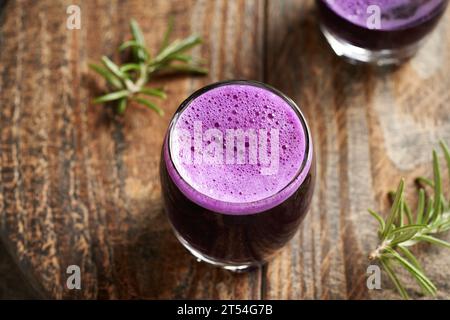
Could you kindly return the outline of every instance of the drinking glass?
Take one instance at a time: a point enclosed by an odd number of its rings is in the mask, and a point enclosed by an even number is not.
[[[321,30],[330,45],[336,54],[346,58],[352,62],[364,62],[379,65],[385,65],[400,64],[414,55],[441,18],[448,4],[448,0],[316,0],[316,4],[319,11]]]
[[[182,103],[171,120],[163,145],[160,167],[160,173],[165,210],[177,238],[197,259],[234,271],[239,271],[263,264],[292,238],[308,210],[314,190],[315,166],[312,141],[307,123],[298,106],[281,92],[265,84],[253,81],[236,80],[217,83],[205,87],[195,92]],[[214,143],[213,151],[223,150],[222,154],[212,161],[205,161],[206,154]],[[263,173],[263,168],[268,169],[278,160],[278,170]],[[264,153],[270,157],[271,164],[261,158]],[[215,132],[216,136],[212,140],[210,132]]]

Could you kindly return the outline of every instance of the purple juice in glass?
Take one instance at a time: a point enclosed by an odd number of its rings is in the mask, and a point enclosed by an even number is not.
[[[321,29],[332,48],[339,55],[354,61],[366,62],[381,65],[398,64],[414,55],[426,37],[434,28],[446,9],[449,0],[316,0],[321,22]]]
[[[165,209],[178,239],[192,254],[201,260],[232,270],[242,270],[263,263],[288,242],[296,232],[309,207],[314,188],[315,170],[312,142],[306,121],[295,103],[280,92],[262,83],[250,81],[228,81],[214,84],[200,89],[182,103],[172,119],[163,145],[160,171]]]

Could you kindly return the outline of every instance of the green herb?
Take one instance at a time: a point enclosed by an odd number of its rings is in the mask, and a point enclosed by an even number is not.
[[[414,214],[404,198],[404,183],[402,179],[396,191],[392,193],[393,203],[388,217],[384,219],[377,213],[371,210],[368,211],[379,223],[378,233],[380,244],[369,256],[370,261],[378,260],[404,299],[409,299],[408,294],[395,272],[395,266],[400,266],[407,270],[420,286],[425,294],[434,296],[438,289],[425,274],[424,270],[409,248],[419,243],[427,243],[450,248],[450,243],[435,237],[450,229],[450,210],[449,201],[443,194],[441,171],[437,152],[433,150],[433,166],[434,176],[433,181],[420,176],[416,181],[419,185],[417,210]],[[447,165],[450,178],[450,151],[446,144],[442,142],[440,143]],[[428,196],[424,188],[430,189],[428,193],[433,194]]]
[[[200,66],[199,61],[195,61],[194,58],[186,54],[186,51],[201,43],[201,38],[195,35],[169,43],[170,36],[173,28],[173,21],[171,21],[163,39],[161,47],[154,57],[151,56],[150,50],[146,47],[144,37],[140,28],[135,20],[130,20],[130,27],[132,35],[132,39],[123,43],[119,48],[120,51],[127,50],[131,50],[131,61],[119,66],[104,55],[101,60],[102,65],[90,64],[89,67],[104,78],[108,83],[110,91],[106,94],[94,99],[93,102],[99,104],[112,101],[117,102],[116,109],[119,114],[124,113],[130,101],[135,101],[157,112],[158,114],[163,115],[163,110],[146,97],[151,97],[166,99],[166,94],[161,88],[148,88],[146,86],[153,76],[162,73],[181,73],[198,74],[202,75],[207,74],[208,70]]]

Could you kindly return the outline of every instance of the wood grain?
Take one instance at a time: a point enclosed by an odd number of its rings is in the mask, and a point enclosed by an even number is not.
[[[1,141],[1,234],[18,261],[23,271],[45,296],[60,298],[232,298],[259,298],[261,272],[238,276],[197,263],[175,240],[162,210],[158,174],[159,150],[170,116],[185,97],[204,84],[225,77],[261,78],[262,62],[254,63],[252,56],[262,49],[262,8],[260,1],[171,1],[126,1],[78,1],[82,11],[82,30],[68,31],[65,26],[65,9],[72,1],[9,1],[2,19],[2,38],[7,40],[1,53],[2,76]],[[135,17],[141,25],[150,48],[157,46],[166,26],[168,15],[174,15],[177,22],[175,36],[185,36],[194,31],[205,36],[205,45],[195,53],[212,61],[210,79],[181,78],[157,83],[167,87],[170,98],[164,106],[168,114],[162,120],[148,110],[137,107],[129,110],[123,120],[104,108],[91,105],[90,100],[97,94],[102,83],[88,72],[87,63],[98,59],[104,53],[118,60],[116,49],[128,34],[128,17]],[[72,264],[81,265],[83,286],[79,292],[65,289],[66,267]],[[239,37],[234,35],[245,28],[246,32]]]
[[[277,299],[361,299],[398,297],[387,280],[382,283],[383,290],[370,292],[366,286],[367,254],[376,242],[376,224],[366,213],[367,207],[387,209],[386,191],[394,189],[401,175],[411,180],[409,186],[412,195],[413,178],[420,174],[430,174],[431,150],[440,138],[449,141],[450,125],[447,115],[449,108],[449,53],[448,12],[436,31],[417,57],[397,70],[379,70],[364,66],[351,66],[340,60],[331,53],[318,30],[317,17],[311,1],[269,2],[268,12],[276,12],[276,16],[268,20],[267,39],[267,81],[294,98],[306,113],[310,123],[317,153],[318,169],[317,190],[311,211],[297,236],[283,255],[268,266],[266,297]],[[440,289],[439,298],[449,298],[448,283],[450,276],[443,267],[440,272],[436,265],[444,266],[450,262],[450,256],[441,249],[437,258],[436,251],[426,248],[428,258],[422,262]],[[401,278],[418,298],[416,286],[406,276]]]
[[[430,172],[429,162],[432,148],[439,137],[450,141],[450,56],[449,12],[416,58],[396,70],[382,70],[348,65],[333,55],[319,32],[313,1],[226,0],[118,1],[7,1],[0,15],[0,197],[0,236],[28,280],[44,297],[73,299],[114,298],[335,299],[397,298],[388,281],[383,282],[383,291],[369,292],[366,287],[367,252],[376,244],[375,223],[366,212],[367,207],[387,209],[386,191],[394,188],[400,175],[411,179],[417,174]],[[297,101],[308,118],[312,131],[318,164],[317,187],[311,211],[293,241],[267,266],[250,273],[237,275],[196,262],[174,238],[162,208],[158,173],[159,151],[170,116],[185,97],[205,84],[231,78],[257,79],[272,84]],[[141,25],[149,47],[157,47],[170,15],[176,19],[175,35],[180,37],[195,32],[204,37],[204,45],[193,50],[194,55],[207,58],[211,72],[207,77],[160,79],[157,84],[166,87],[170,98],[163,103],[167,115],[161,119],[150,111],[137,106],[128,109],[123,118],[114,115],[109,109],[92,105],[89,101],[102,90],[103,82],[86,69],[88,62],[97,61],[104,53],[118,61],[117,45],[128,38],[128,19],[133,16]],[[430,276],[440,289],[439,298],[450,298],[450,273],[446,272],[450,257],[444,250],[425,248],[418,252]],[[82,270],[82,290],[68,290],[65,285],[67,265],[78,264]],[[66,7],[78,3],[82,11],[82,30],[66,30]],[[404,276],[404,280],[416,294],[418,289]]]

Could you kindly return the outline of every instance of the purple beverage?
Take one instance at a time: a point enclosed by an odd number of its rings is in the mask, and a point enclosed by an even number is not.
[[[231,81],[210,85],[196,92],[182,104],[172,119],[163,147],[160,172],[166,211],[178,238],[195,256],[205,261],[231,269],[237,270],[262,263],[288,242],[297,230],[309,207],[314,187],[314,166],[312,145],[308,127],[299,109],[292,101],[276,90],[260,83],[247,81]]]
[[[321,28],[329,43],[337,54],[358,61],[380,64],[393,64],[401,62],[415,54],[425,36],[433,30],[446,8],[449,0],[316,0],[321,20]]]

